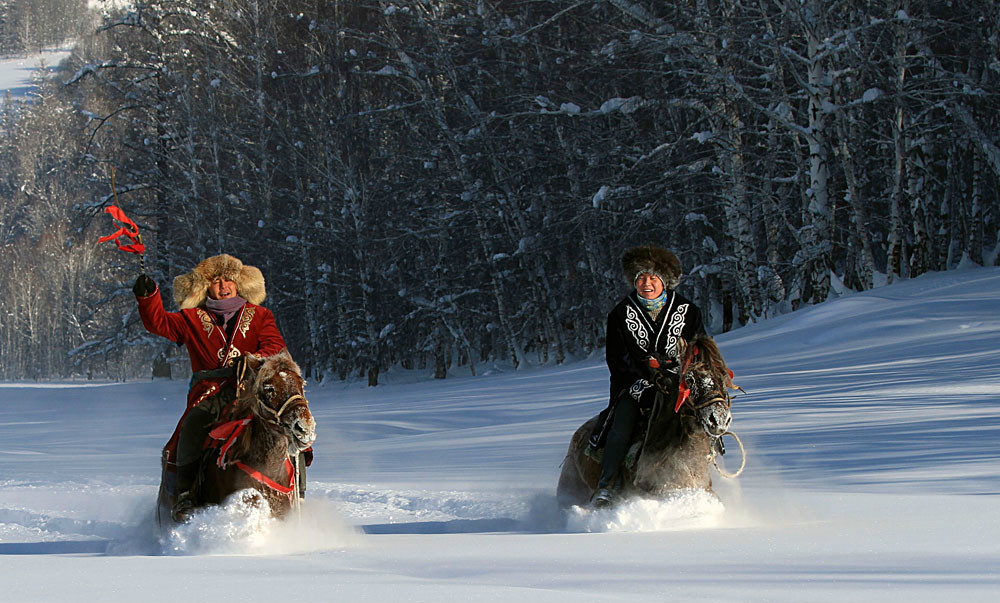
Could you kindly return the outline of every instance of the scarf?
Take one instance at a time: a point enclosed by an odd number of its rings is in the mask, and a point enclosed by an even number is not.
[[[668,295],[666,290],[664,290],[659,297],[652,299],[646,299],[639,295],[636,296],[641,304],[646,310],[649,313],[655,318],[665,305],[668,299]]]
[[[245,299],[239,296],[220,300],[207,298],[205,302],[206,306],[210,312],[220,318],[224,329],[233,316],[247,303]]]

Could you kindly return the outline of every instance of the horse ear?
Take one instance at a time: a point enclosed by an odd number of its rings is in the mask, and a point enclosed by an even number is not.
[[[247,354],[240,357],[235,367],[235,374],[237,382],[237,391],[244,391],[250,388],[254,382],[257,374],[265,359],[252,354]]]
[[[246,368],[250,370],[251,372],[256,373],[264,362],[264,358],[258,356],[253,354],[247,354],[240,357],[242,358],[239,360],[245,364]]]
[[[293,359],[287,347],[285,347],[277,354],[270,358],[280,359],[281,363],[286,363],[294,372],[300,376],[302,376],[302,370]]]

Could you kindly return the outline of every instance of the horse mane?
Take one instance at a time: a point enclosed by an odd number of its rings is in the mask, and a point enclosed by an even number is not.
[[[260,365],[256,372],[248,371],[237,385],[238,395],[233,405],[232,419],[239,420],[254,416],[262,417],[261,408],[262,402],[259,395],[261,387],[281,371],[289,371],[301,376],[301,370],[288,353],[286,349],[276,355],[266,358]],[[254,423],[250,422],[234,442],[230,450],[231,458],[238,459],[244,457],[249,451],[253,439]]]
[[[683,358],[682,366],[689,365],[688,372],[695,370],[706,373],[712,382],[726,390],[734,388],[730,375],[730,372],[714,339],[706,335],[696,335],[686,346],[681,354]]]

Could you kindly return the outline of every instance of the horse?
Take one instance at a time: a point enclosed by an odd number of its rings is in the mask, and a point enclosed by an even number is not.
[[[300,369],[284,349],[280,354],[261,359],[251,355],[245,356],[233,367],[237,383],[237,396],[225,422],[214,427],[209,435],[218,445],[209,448],[203,460],[201,473],[195,496],[198,506],[220,504],[234,493],[241,492],[244,503],[261,507],[266,503],[273,517],[282,517],[300,503],[299,493],[300,453],[312,446],[316,438],[316,425],[304,394],[305,383]],[[164,478],[158,491],[157,520],[161,526],[171,525],[170,511],[175,499],[166,487]]]
[[[732,377],[714,340],[706,336],[697,336],[686,344],[682,343],[679,355],[681,367],[680,394],[675,403],[659,393],[646,421],[639,421],[626,460],[623,464],[620,497],[662,497],[671,491],[685,489],[705,490],[713,495],[710,467],[716,464],[716,453],[725,450],[720,439],[725,435],[736,436],[728,431],[732,419],[730,389],[737,389],[732,382]],[[588,449],[589,439],[599,420],[599,414],[584,423],[573,435],[562,466],[557,488],[558,505],[563,508],[588,505],[595,491],[601,470],[599,456]]]

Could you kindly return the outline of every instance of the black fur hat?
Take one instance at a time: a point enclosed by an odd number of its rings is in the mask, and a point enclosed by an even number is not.
[[[679,282],[680,274],[680,264],[678,258],[670,251],[651,245],[646,245],[628,249],[623,255],[621,260],[624,277],[630,286],[635,286],[635,281],[641,273],[649,273],[657,276],[662,282],[665,289],[674,289]]]

